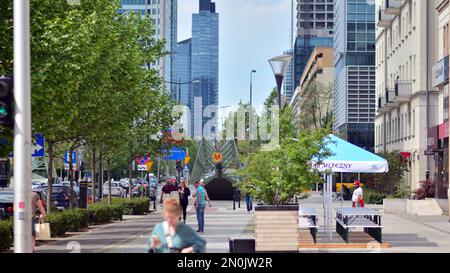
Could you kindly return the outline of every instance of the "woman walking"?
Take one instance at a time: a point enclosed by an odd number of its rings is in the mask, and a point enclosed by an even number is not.
[[[186,182],[184,179],[180,184],[179,188],[180,198],[180,204],[182,208],[183,216],[183,222],[186,223],[187,212],[188,202],[188,198],[190,195],[190,189],[187,187]]]
[[[152,233],[152,237],[149,241],[149,247],[147,250],[148,253],[204,253],[205,251],[206,241],[202,238],[187,225],[179,222],[181,214],[181,207],[177,200],[173,199],[169,199],[164,202],[163,214],[165,221],[156,225]]]

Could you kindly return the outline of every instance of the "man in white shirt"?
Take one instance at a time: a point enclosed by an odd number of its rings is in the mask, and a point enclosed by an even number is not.
[[[355,189],[352,197],[353,207],[365,207],[363,199],[363,190],[360,184],[360,181],[355,181],[354,184],[356,188]]]

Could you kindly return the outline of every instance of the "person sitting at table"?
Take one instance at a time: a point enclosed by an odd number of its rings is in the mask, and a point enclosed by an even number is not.
[[[360,181],[356,180],[354,183],[354,184],[356,188],[353,192],[352,200],[353,204],[353,207],[365,207],[364,201],[363,198],[363,190],[361,186]]]

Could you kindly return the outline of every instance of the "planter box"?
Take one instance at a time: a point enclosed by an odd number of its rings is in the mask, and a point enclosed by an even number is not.
[[[436,199],[437,202],[439,206],[442,210],[443,212],[448,214],[449,210],[449,200],[447,199]]]
[[[299,237],[298,232],[298,213],[299,205],[287,205],[285,206],[255,206],[256,221],[255,219],[256,229],[255,228],[256,237],[256,252],[298,252],[298,246]]]
[[[383,199],[383,211],[384,213],[395,214],[407,214],[407,199]]]
[[[421,216],[425,216],[442,215],[443,213],[442,209],[439,206],[436,200],[437,199],[431,198],[433,199],[417,200],[407,200],[407,213],[409,214]]]
[[[384,213],[395,214],[406,214],[426,216],[429,215],[442,215],[443,211],[445,211],[445,206],[444,202],[449,202],[446,200],[440,200],[432,198],[430,199],[420,200],[398,199],[383,199],[383,209]]]

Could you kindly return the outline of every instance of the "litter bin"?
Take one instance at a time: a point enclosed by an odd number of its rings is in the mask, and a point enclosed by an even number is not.
[[[229,247],[230,253],[255,253],[256,251],[256,246],[255,239],[235,238],[229,238]]]
[[[79,207],[83,209],[87,209],[88,203],[88,195],[87,193],[88,185],[87,181],[80,181],[79,192]]]

